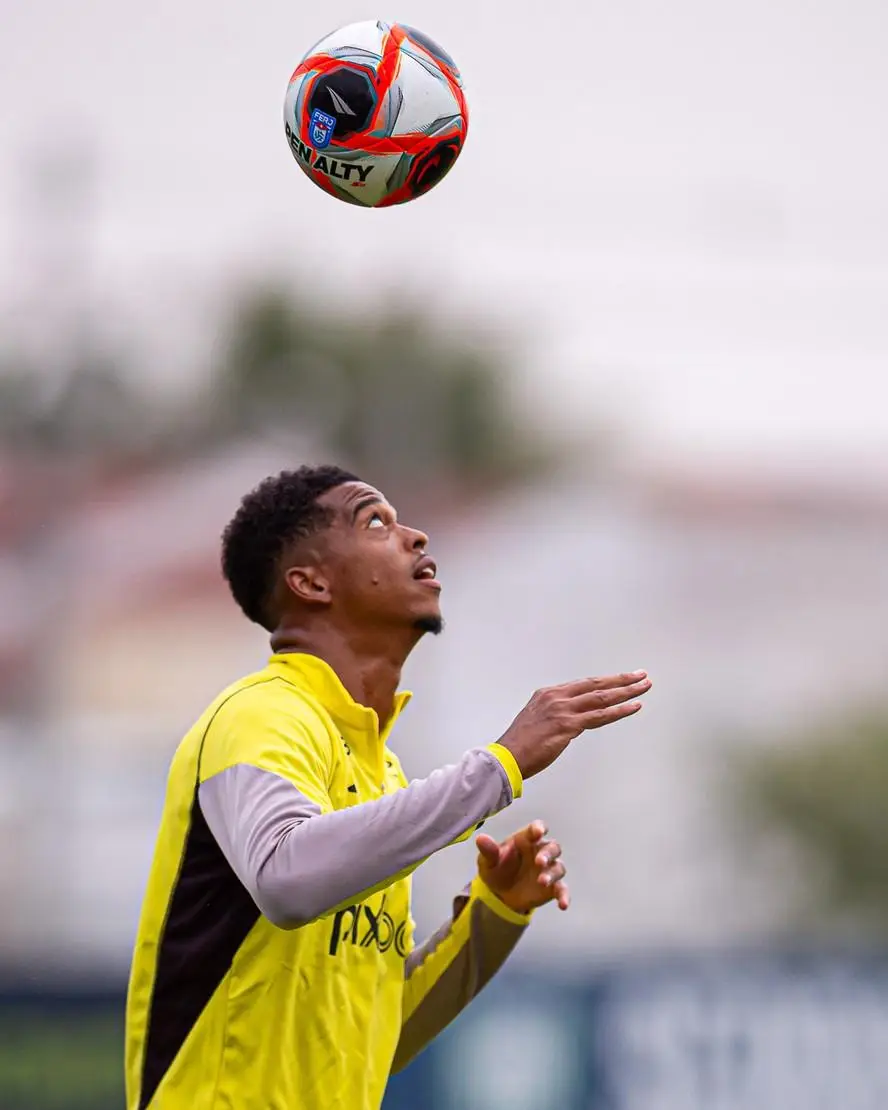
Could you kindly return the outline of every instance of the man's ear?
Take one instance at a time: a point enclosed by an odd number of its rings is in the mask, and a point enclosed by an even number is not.
[[[290,567],[284,575],[288,589],[302,601],[308,604],[329,604],[332,599],[332,593],[329,579],[318,566],[309,565]]]

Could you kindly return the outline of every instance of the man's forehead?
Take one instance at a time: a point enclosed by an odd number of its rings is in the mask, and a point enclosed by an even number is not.
[[[318,499],[318,503],[334,510],[349,514],[358,506],[365,503],[386,503],[386,498],[378,489],[364,482],[356,481],[343,483],[327,491]]]

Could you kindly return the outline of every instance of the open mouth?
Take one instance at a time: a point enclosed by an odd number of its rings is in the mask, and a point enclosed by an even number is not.
[[[428,583],[437,586],[441,586],[437,581],[437,566],[434,560],[425,555],[416,565],[413,576],[416,580]]]

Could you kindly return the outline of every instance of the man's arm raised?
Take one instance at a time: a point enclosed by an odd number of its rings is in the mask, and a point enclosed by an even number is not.
[[[335,811],[327,791],[328,774],[322,741],[298,723],[282,728],[229,711],[227,719],[210,726],[222,731],[207,737],[217,752],[199,786],[199,801],[205,820],[229,863],[264,915],[281,928],[295,928],[367,897],[418,867],[423,861],[511,803],[521,792],[522,782],[549,766],[579,734],[636,713],[651,682],[641,673],[589,679],[537,692],[497,743],[467,752],[459,763],[438,770],[389,796]],[[239,741],[251,729],[248,746]]]

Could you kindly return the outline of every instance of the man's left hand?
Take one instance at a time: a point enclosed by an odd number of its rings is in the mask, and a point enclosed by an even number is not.
[[[547,826],[541,821],[535,821],[500,844],[487,834],[480,834],[476,837],[479,876],[498,899],[515,912],[525,914],[551,901],[556,901],[561,910],[567,910],[570,900],[568,887],[564,880],[566,869],[561,859],[561,847],[555,840],[546,840]]]

